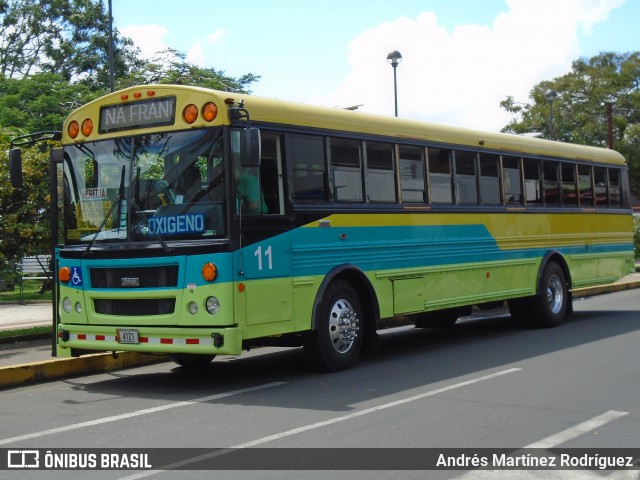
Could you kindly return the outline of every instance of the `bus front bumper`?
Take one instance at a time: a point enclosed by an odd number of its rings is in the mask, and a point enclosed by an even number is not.
[[[151,327],[127,328],[112,326],[91,326],[68,324],[61,324],[58,328],[57,340],[59,348],[99,351],[131,351],[155,354],[175,354],[180,353],[195,354],[240,355],[242,350],[242,333],[239,327],[219,328],[169,328]]]

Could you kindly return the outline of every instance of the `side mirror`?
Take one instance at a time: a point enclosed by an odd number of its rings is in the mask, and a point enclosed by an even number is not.
[[[22,162],[21,149],[19,148],[12,148],[9,152],[9,158],[10,180],[12,187],[17,189],[22,188],[23,184]]]
[[[261,158],[261,142],[260,129],[256,127],[247,127],[242,130],[240,139],[241,157],[241,165],[244,167],[259,167]]]

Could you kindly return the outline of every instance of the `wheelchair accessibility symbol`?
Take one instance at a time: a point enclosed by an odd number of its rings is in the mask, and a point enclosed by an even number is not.
[[[72,285],[77,286],[81,286],[82,284],[82,280],[81,269],[78,267],[72,267],[71,270],[71,281]]]

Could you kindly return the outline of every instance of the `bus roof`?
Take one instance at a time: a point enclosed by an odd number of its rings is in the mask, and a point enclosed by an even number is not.
[[[308,105],[299,103],[258,97],[249,95],[225,94],[233,98],[242,99],[253,120],[258,121],[297,125],[333,130],[355,132],[394,137],[398,139],[419,140],[442,144],[467,146],[471,148],[479,148],[509,153],[562,158],[580,161],[594,161],[622,165],[626,164],[624,157],[616,151],[604,148],[573,144],[524,136],[477,130],[372,114],[349,110]]]
[[[216,103],[220,114],[217,122],[229,123],[228,110],[222,106],[231,101],[243,102],[253,121],[275,124],[296,125],[319,129],[360,133],[390,137],[400,140],[433,142],[437,144],[485,149],[498,152],[560,158],[581,161],[593,161],[625,166],[626,162],[621,154],[613,150],[515,135],[469,129],[419,121],[365,113],[357,111],[317,106],[294,102],[196,87],[175,85],[142,85],[109,94],[82,107],[70,115],[67,122],[74,118],[81,121],[81,115],[89,111],[96,113],[100,106],[117,103],[139,91],[153,90],[157,96],[168,96],[172,93],[181,93],[185,101],[205,98]],[[148,133],[156,129],[141,129],[137,133]],[[180,128],[181,119],[177,118],[175,127]],[[65,129],[63,140],[69,140]]]

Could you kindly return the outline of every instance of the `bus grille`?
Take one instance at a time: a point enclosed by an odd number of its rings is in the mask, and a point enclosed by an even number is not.
[[[166,265],[168,266],[113,268],[90,268],[91,287],[96,289],[113,288],[147,288],[170,287],[176,287],[178,282],[178,265]]]
[[[162,299],[140,299],[130,300],[108,299],[94,299],[94,306],[96,313],[107,315],[130,316],[164,315],[169,314],[173,314],[175,309],[175,298],[166,298]]]

